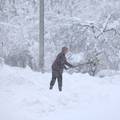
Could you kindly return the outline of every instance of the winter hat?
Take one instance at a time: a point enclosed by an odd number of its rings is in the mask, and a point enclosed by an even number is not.
[[[69,49],[66,47],[62,47],[62,51],[64,52],[65,51]]]

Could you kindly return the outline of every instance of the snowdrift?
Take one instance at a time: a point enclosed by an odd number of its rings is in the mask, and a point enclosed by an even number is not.
[[[42,74],[38,72],[34,72],[29,68],[24,69],[6,66],[0,68],[0,120],[120,120],[120,93],[119,95],[120,87],[120,74],[117,74],[113,76],[101,78],[97,77],[92,77],[87,74],[72,74],[72,75],[65,73],[64,76],[63,84],[64,84],[63,88],[63,92],[60,93],[57,88],[57,82],[56,85],[52,91],[49,90],[49,83],[51,78],[51,74],[49,73]]]

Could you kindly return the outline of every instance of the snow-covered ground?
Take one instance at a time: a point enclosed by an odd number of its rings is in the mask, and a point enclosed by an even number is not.
[[[28,68],[24,69],[20,68],[17,68],[6,66],[0,68],[0,120],[120,120],[120,74],[117,74],[113,76],[101,78],[97,77],[90,77],[89,75],[85,74],[74,74],[70,75],[66,73],[65,72],[64,77],[63,84],[64,82],[63,91],[60,93],[57,88],[57,83],[55,87],[51,92],[49,89],[49,83],[51,78],[51,74],[49,73],[42,74],[38,72],[34,72]]]

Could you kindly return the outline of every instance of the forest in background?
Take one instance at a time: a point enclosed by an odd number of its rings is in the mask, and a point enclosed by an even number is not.
[[[44,48],[45,52],[45,71],[49,71],[52,63],[57,53],[60,52],[61,47],[65,46],[69,47],[71,52],[68,56],[69,61],[75,64],[82,63],[90,63],[80,66],[77,70],[77,72],[89,72],[90,74],[94,74],[98,71],[105,69],[120,70],[120,12],[119,14],[120,8],[120,0],[45,0],[45,41],[44,39],[45,44]],[[14,66],[24,67],[28,65],[34,70],[38,70],[39,38],[39,0],[0,0],[0,57],[4,59],[5,63],[9,65]],[[82,52],[83,57],[82,61],[77,60],[77,63],[76,62],[72,56],[73,55],[80,56]]]

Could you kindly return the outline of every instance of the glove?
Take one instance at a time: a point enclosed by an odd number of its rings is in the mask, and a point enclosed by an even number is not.
[[[66,70],[70,69],[68,68],[64,69]]]
[[[77,64],[76,66],[72,66],[72,68],[74,68],[78,67]]]
[[[70,68],[67,68],[65,65],[64,68],[65,70],[69,70],[68,69]]]

